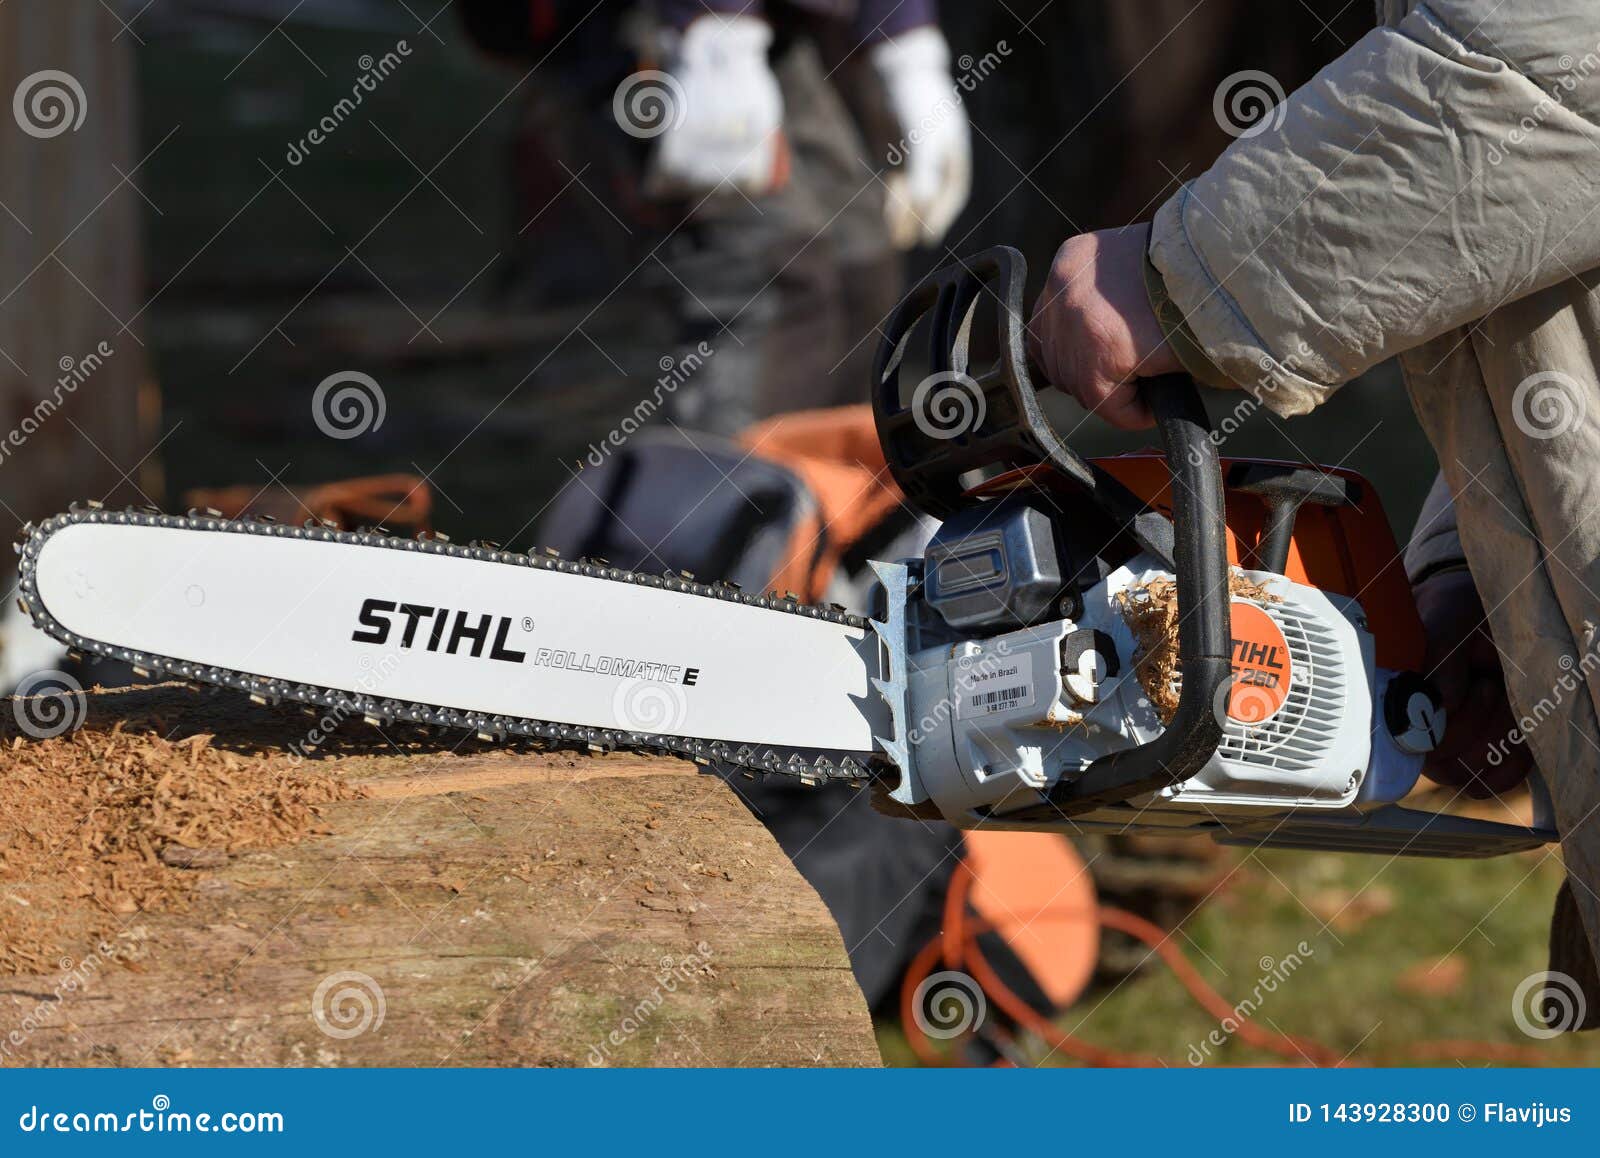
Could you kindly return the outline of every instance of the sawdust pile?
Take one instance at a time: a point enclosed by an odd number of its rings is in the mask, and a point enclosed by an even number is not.
[[[1135,670],[1141,686],[1163,724],[1169,723],[1177,709],[1181,692],[1181,665],[1179,661],[1179,617],[1177,587],[1174,579],[1162,576],[1143,584],[1128,587],[1116,595],[1117,608],[1136,639]],[[1231,597],[1262,603],[1276,603],[1282,600],[1237,570],[1230,570],[1229,587]]]
[[[317,831],[319,805],[361,794],[279,752],[235,752],[216,747],[210,734],[195,734],[173,741],[160,718],[92,725],[55,738],[36,740],[21,733],[11,711],[6,709],[0,739],[6,749],[0,781],[0,974],[54,971],[62,954],[114,933],[140,911],[177,908],[198,876],[192,869],[221,867],[230,853],[291,843]]]

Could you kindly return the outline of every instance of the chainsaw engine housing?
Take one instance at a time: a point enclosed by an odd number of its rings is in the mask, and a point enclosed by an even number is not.
[[[904,746],[895,752],[902,776],[891,795],[901,807],[928,808],[963,827],[1159,833],[1206,832],[1222,842],[1460,856],[1505,851],[1529,831],[1395,807],[1412,789],[1446,722],[1432,690],[1418,675],[1378,667],[1374,636],[1359,602],[1265,571],[1232,570],[1233,673],[1212,704],[1222,730],[1214,752],[1194,776],[1150,793],[1041,823],[1054,786],[1070,783],[1108,753],[1133,750],[1159,736],[1174,696],[1140,678],[1153,640],[1138,637],[1126,609],[1174,578],[1155,556],[1137,552],[1116,565],[1097,555],[1077,574],[1104,575],[1082,589],[1056,579],[1083,550],[1065,517],[1045,504],[1013,498],[946,522],[921,559],[882,569],[898,631],[885,632],[887,687],[902,697]],[[1071,618],[1038,614],[1064,604],[1076,612]],[[962,583],[929,581],[942,570]]]
[[[1162,713],[1139,678],[1140,645],[1119,604],[1170,575],[1140,556],[1085,592],[1079,616],[921,649],[908,656],[912,735],[919,778],[947,816],[958,808],[989,821],[1001,821],[1010,809],[1039,803],[1038,791],[1081,772],[1102,755],[1148,742],[1163,729]],[[1260,611],[1279,633],[1253,668],[1246,665],[1256,641],[1240,639],[1240,671],[1281,672],[1283,694],[1270,696],[1271,712],[1259,712],[1262,700],[1226,686],[1215,707],[1223,723],[1222,742],[1197,776],[1130,803],[1142,824],[1187,825],[1267,808],[1347,808],[1361,797],[1371,760],[1374,688],[1389,675],[1373,670],[1371,638],[1356,606],[1270,573],[1242,573],[1263,593],[1260,601],[1235,601]],[[1380,796],[1369,791],[1369,802],[1398,800],[1415,782],[1422,756],[1396,752],[1387,763]],[[1125,809],[1074,817],[1082,827],[1106,822],[1126,827]]]

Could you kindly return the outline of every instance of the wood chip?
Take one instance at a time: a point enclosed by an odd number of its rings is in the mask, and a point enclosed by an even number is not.
[[[1176,581],[1170,578],[1158,577],[1144,584],[1130,586],[1115,596],[1117,608],[1136,639],[1135,671],[1141,687],[1163,723],[1169,723],[1177,709],[1181,693],[1181,665],[1179,657],[1179,613]],[[1237,570],[1230,570],[1230,596],[1260,603],[1276,603],[1282,600]]]
[[[198,870],[223,867],[231,851],[291,844],[316,830],[316,807],[361,793],[277,749],[243,753],[218,749],[210,732],[168,741],[169,726],[155,718],[102,720],[91,710],[84,728],[58,737],[34,741],[19,731],[11,713],[0,713],[0,741],[8,749],[7,772],[0,779],[0,894],[22,903],[0,905],[0,975],[53,970],[59,957],[120,928],[122,917],[151,909],[181,908]]]
[[[168,844],[161,850],[161,862],[169,867],[180,869],[198,870],[220,868],[228,862],[229,856],[225,850],[212,848],[191,848],[177,844]]]

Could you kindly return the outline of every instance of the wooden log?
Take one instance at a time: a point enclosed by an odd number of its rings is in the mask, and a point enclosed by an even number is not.
[[[0,978],[0,1065],[870,1065],[879,1061],[869,1017],[836,928],[818,898],[726,785],[681,761],[635,756],[522,753],[449,738],[422,744],[352,724],[338,731],[334,755],[299,763],[283,754],[304,739],[308,721],[295,713],[248,708],[236,698],[161,688],[92,695],[81,732],[50,741],[62,808],[74,808],[74,759],[156,763],[138,782],[139,808],[181,810],[162,763],[186,775],[201,747],[223,748],[214,780],[255,785],[258,774],[326,777],[348,798],[322,806],[314,831],[277,847],[240,850],[169,842],[153,850],[169,900],[126,914],[61,912],[58,928],[93,928],[92,944],[60,947],[59,971]],[[37,879],[10,881],[0,872],[0,938],[11,902],[79,904]]]

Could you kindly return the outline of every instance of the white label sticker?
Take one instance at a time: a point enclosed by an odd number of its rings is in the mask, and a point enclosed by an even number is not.
[[[958,661],[954,678],[954,694],[957,718],[968,719],[1033,706],[1035,698],[1032,670],[1032,655],[1028,651],[1015,654],[988,653]]]

